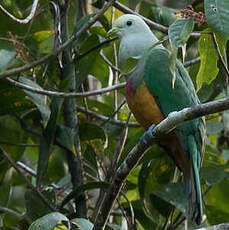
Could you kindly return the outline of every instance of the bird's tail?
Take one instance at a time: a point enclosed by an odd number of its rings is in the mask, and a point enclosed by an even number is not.
[[[191,167],[190,168],[190,177],[186,178],[186,182],[188,198],[188,213],[192,220],[196,222],[198,225],[202,223],[203,217],[203,209],[201,192],[199,174],[199,170],[201,162],[201,157],[199,151],[198,153],[197,145],[195,139],[193,135],[188,136],[188,146],[189,150]]]

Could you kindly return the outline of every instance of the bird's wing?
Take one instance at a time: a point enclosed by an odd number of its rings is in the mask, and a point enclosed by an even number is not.
[[[182,110],[183,108],[195,106],[200,102],[197,96],[192,82],[187,72],[181,63],[177,60],[176,67],[176,78],[174,88],[172,83],[173,77],[169,67],[169,61],[170,55],[168,51],[164,49],[151,49],[145,58],[143,71],[144,71],[144,80],[149,90],[155,99],[163,114],[167,116],[170,112]],[[184,151],[188,153],[187,144],[187,140],[181,140],[186,136],[190,135],[190,134],[194,135],[197,143],[199,152],[202,152],[200,148],[202,147],[203,143],[201,145],[202,134],[199,129],[200,124],[202,123],[202,118],[188,121],[176,127],[176,132],[178,137],[183,145]]]

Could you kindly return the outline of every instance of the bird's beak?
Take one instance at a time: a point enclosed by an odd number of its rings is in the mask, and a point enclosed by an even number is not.
[[[113,28],[112,26],[112,30],[111,28],[107,33],[107,37],[112,37],[117,36],[120,31],[120,27],[116,26],[114,26]]]

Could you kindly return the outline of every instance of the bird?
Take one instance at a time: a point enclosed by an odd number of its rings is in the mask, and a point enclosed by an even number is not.
[[[192,81],[187,71],[181,62],[177,59],[175,65],[175,83],[173,78],[174,74],[171,71],[169,62],[171,53],[162,45],[158,43],[158,39],[141,17],[131,14],[125,14],[117,18],[110,31],[108,31],[108,36],[117,36],[120,40],[118,55],[119,66],[122,70],[129,58],[136,58],[138,61],[134,70],[126,75],[126,81],[125,94],[128,105],[135,118],[145,130],[151,130],[172,112],[177,111],[200,104],[199,100]],[[188,214],[192,221],[196,222],[199,226],[203,220],[203,208],[199,172],[201,165],[201,161],[204,151],[206,126],[204,116],[193,120],[187,121],[179,125],[173,130],[159,139],[158,144],[163,147],[172,158],[177,166],[184,175],[187,197]]]

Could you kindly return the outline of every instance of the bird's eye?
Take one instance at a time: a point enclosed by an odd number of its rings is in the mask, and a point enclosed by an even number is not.
[[[127,26],[131,26],[132,25],[132,21],[129,20],[126,22]]]

